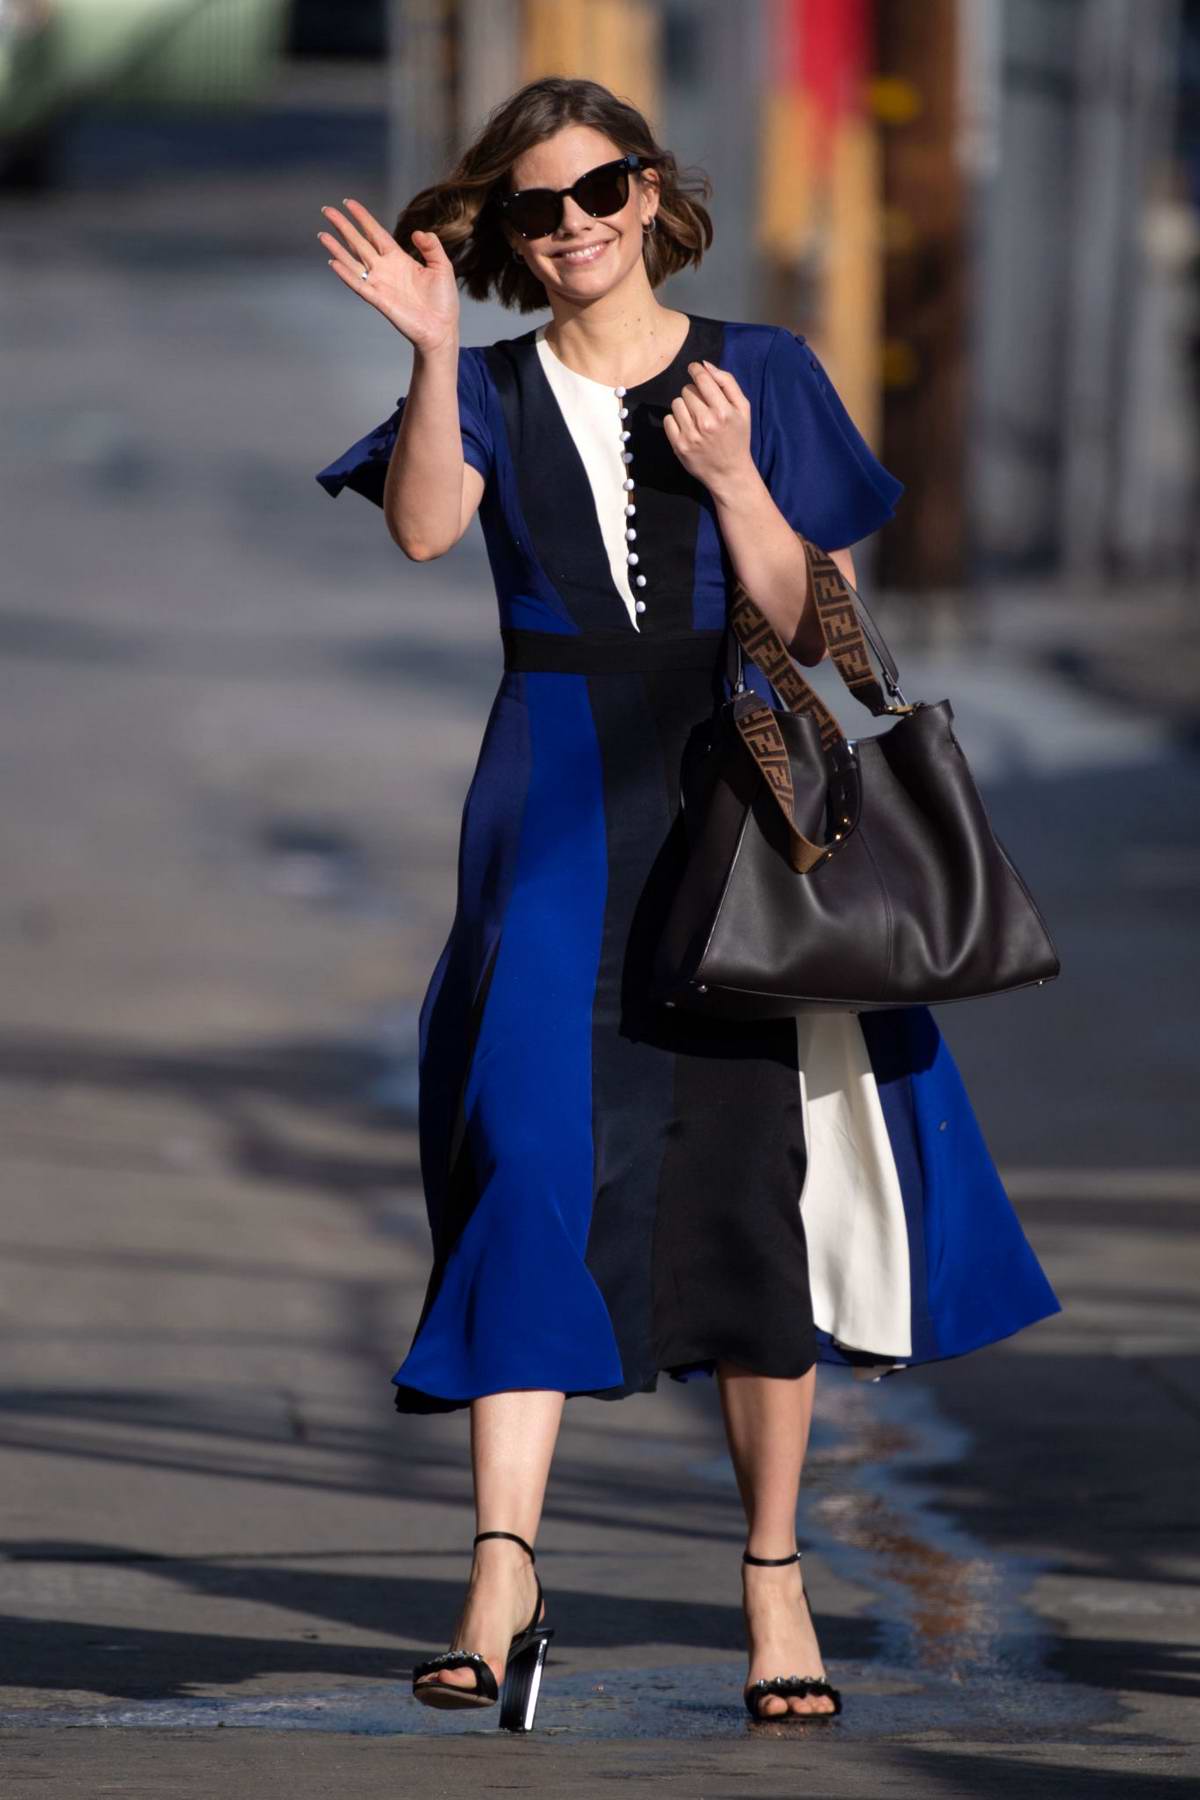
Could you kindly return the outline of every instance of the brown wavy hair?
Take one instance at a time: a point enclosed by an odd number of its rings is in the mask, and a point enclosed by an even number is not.
[[[505,307],[525,313],[547,307],[546,288],[512,252],[495,201],[510,186],[510,170],[524,152],[572,124],[590,126],[605,134],[624,153],[634,152],[653,164],[660,187],[655,229],[644,234],[643,256],[652,288],[683,267],[699,265],[713,238],[712,219],[702,201],[712,197],[712,181],[701,169],[680,170],[674,156],[659,145],[642,113],[593,80],[551,76],[528,82],[491,111],[478,135],[443,179],[420,191],[400,213],[393,235],[401,246],[420,260],[411,240],[414,229],[434,232],[442,242],[461,286],[472,299],[485,300],[493,294]]]

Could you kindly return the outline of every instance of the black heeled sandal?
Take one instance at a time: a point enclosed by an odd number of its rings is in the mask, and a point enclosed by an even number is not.
[[[499,1728],[517,1731],[532,1730],[549,1639],[555,1631],[540,1621],[545,1599],[536,1571],[537,1597],[531,1622],[513,1636],[508,1650],[502,1691],[498,1691],[494,1671],[480,1653],[459,1649],[448,1650],[415,1665],[412,1673],[413,1695],[424,1704],[443,1709],[487,1706],[500,1699]],[[439,1669],[471,1666],[475,1672],[475,1686],[470,1688],[434,1680],[419,1687],[420,1677]],[[489,1538],[507,1538],[520,1543],[535,1564],[534,1550],[522,1537],[507,1531],[488,1531],[477,1534],[472,1543]]]
[[[805,1722],[831,1720],[842,1711],[841,1694],[823,1677],[792,1675],[760,1679],[744,1688],[744,1702],[753,1719],[760,1722]],[[759,1702],[766,1694],[787,1697],[824,1696],[834,1701],[830,1711],[798,1713],[789,1708],[779,1713],[764,1713],[759,1710]],[[779,1566],[802,1561],[802,1552],[798,1550],[788,1556],[777,1558],[761,1558],[744,1551],[742,1562],[757,1566]],[[806,1587],[801,1587],[811,1619],[812,1615]]]

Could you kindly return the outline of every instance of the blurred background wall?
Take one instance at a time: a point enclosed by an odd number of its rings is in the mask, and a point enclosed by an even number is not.
[[[154,179],[182,183],[208,153],[255,168],[273,158],[334,174],[340,113],[375,142],[388,214],[440,169],[493,105],[521,81],[546,71],[585,70],[643,106],[683,160],[703,163],[716,182],[717,244],[688,293],[698,310],[786,322],[813,338],[866,434],[909,483],[908,502],[883,543],[879,579],[913,593],[957,595],[983,574],[1058,571],[1094,579],[1194,574],[1200,529],[1198,127],[1200,8],[1194,0],[493,0],[0,0],[0,168],[5,191],[54,194],[107,137],[108,170],[119,185],[140,142],[166,151]],[[281,114],[322,116],[327,130],[287,137]]]

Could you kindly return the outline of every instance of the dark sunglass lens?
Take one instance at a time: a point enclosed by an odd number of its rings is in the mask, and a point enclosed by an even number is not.
[[[606,217],[622,210],[628,198],[628,170],[623,166],[599,168],[582,177],[575,187],[574,196],[582,210],[594,217]]]
[[[547,235],[556,230],[561,216],[560,200],[548,190],[528,190],[514,197],[508,208],[508,216],[514,227],[526,237],[535,237]]]

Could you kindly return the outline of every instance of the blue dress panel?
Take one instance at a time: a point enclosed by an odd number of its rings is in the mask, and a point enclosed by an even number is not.
[[[1061,1309],[1005,1194],[950,1053],[926,1007],[746,1023],[692,1016],[648,1001],[650,959],[682,858],[679,769],[687,737],[728,691],[721,642],[734,575],[709,494],[672,452],[661,422],[700,357],[732,373],[752,403],[752,458],[787,521],[827,551],[856,544],[890,518],[903,486],[872,455],[806,340],[785,328],[690,315],[687,337],[669,367],[639,385],[616,389],[566,368],[537,328],[459,355],[458,401],[464,458],[486,478],[479,514],[495,585],[506,662],[463,809],[456,913],[420,1015],[420,1156],[433,1251],[427,1291],[408,1351],[392,1379],[400,1412],[452,1410],[487,1392],[532,1387],[613,1399],[712,1371],[720,1358],[762,1374],[796,1378],[819,1361],[848,1365],[864,1378],[974,1350]],[[332,496],[347,487],[379,505],[404,396],[392,413],[316,476]]]

